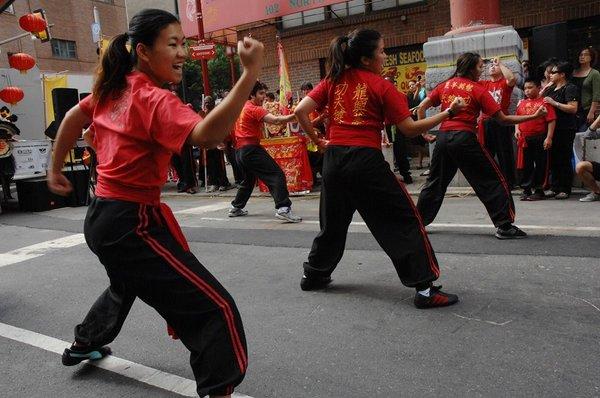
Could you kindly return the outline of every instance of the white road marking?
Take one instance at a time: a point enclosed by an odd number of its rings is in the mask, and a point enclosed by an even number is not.
[[[32,259],[60,249],[72,247],[85,243],[85,239],[83,234],[75,234],[53,240],[47,241],[24,247],[4,253],[0,254],[0,268],[2,267]]]
[[[523,225],[517,224],[522,230],[538,230],[552,232],[600,232],[600,227],[587,227],[583,226],[579,227],[543,225]],[[493,230],[496,228],[491,224],[466,224],[444,223],[432,223],[425,228],[438,229],[452,228],[475,229],[484,229]],[[274,218],[254,218],[238,217],[234,218],[222,217],[202,217],[198,220],[205,221],[239,221],[244,220],[256,222],[274,222],[279,221]],[[303,220],[302,224],[318,225],[320,221],[316,220]],[[366,226],[366,223],[361,221],[356,221],[349,224],[353,226]]]
[[[86,361],[88,364],[161,389],[184,396],[197,397],[195,381],[165,372],[110,355],[103,359],[98,361]],[[70,346],[70,343],[62,340],[6,324],[0,322],[0,336],[52,352],[62,355],[65,348]],[[232,398],[253,398],[246,395],[234,393]]]
[[[191,208],[174,212],[174,214],[189,214],[196,215],[203,214],[209,212],[222,210],[230,208],[231,206],[230,202],[218,202],[218,203]]]

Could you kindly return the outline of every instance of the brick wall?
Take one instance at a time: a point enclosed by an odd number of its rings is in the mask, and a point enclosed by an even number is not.
[[[429,1],[429,4],[403,9],[390,10],[347,18],[341,21],[337,20],[323,22],[315,26],[280,33],[290,68],[290,74],[293,89],[297,90],[303,81],[317,82],[320,78],[319,69],[319,58],[326,58],[329,44],[332,38],[356,28],[374,28],[382,33],[387,48],[424,43],[430,37],[444,35],[450,28],[450,9],[448,0]],[[523,28],[600,15],[600,0],[501,0],[501,18],[503,24]],[[243,30],[237,36],[242,37],[250,33],[265,44],[266,48],[265,66],[262,78],[274,92],[278,84],[276,42],[277,30],[275,24]],[[407,17],[403,22],[401,16]]]
[[[0,62],[0,67],[8,67],[6,52],[23,51],[35,57],[39,67],[43,71],[50,71],[93,72],[97,61],[96,44],[92,42],[91,27],[93,20],[93,6],[98,7],[103,34],[105,36],[111,37],[126,30],[127,26],[125,7],[125,0],[114,0],[114,4],[107,4],[102,2],[89,0],[66,0],[62,1],[44,0],[30,0],[29,2],[21,1],[14,2],[15,15],[5,14],[0,15],[0,40],[23,33],[18,24],[19,17],[33,10],[40,8],[45,9],[49,22],[55,25],[51,28],[52,38],[75,41],[77,49],[77,59],[62,59],[53,57],[50,43],[41,43],[26,37],[10,44],[1,47]]]

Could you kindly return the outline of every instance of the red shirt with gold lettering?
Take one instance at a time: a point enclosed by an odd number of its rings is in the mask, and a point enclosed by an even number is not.
[[[518,115],[534,115],[540,106],[545,106],[548,112],[545,118],[539,118],[518,124],[519,130],[523,135],[527,137],[546,134],[547,132],[547,124],[556,119],[556,115],[554,109],[551,105],[544,103],[543,96],[535,99],[526,98],[518,102],[516,113]]]
[[[322,81],[307,95],[318,104],[318,109],[328,106],[330,123],[328,127],[329,145],[352,146],[361,146],[381,149],[381,132],[384,127],[384,123],[397,124],[411,116],[406,96],[398,91],[394,85],[375,73],[362,69],[352,68],[345,71],[336,82],[326,79]]]
[[[235,125],[235,129],[234,133],[235,139],[235,145],[236,149],[249,145],[260,145],[260,141],[263,136],[263,118],[269,113],[264,107],[253,104],[251,100],[247,100]]]
[[[432,102],[433,106],[437,106],[441,104],[441,111],[447,109],[456,97],[461,97],[466,104],[466,107],[453,117],[445,120],[441,124],[440,131],[466,131],[476,133],[477,118],[482,111],[488,115],[492,115],[501,110],[501,107],[481,84],[472,80],[461,77],[455,77],[439,84],[428,96]]]
[[[115,99],[110,96],[98,104],[91,94],[79,103],[81,110],[92,119],[95,132],[93,140],[98,160],[96,196],[139,203],[154,204],[159,202],[161,188],[166,181],[169,164],[173,153],[179,153],[187,138],[195,126],[202,118],[170,91],[157,87],[145,73],[135,71],[127,75],[127,87],[120,98]]]

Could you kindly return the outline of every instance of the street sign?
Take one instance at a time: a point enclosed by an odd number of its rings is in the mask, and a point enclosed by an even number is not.
[[[197,60],[207,60],[215,58],[216,54],[215,44],[211,42],[199,42],[198,45],[192,46],[189,47],[190,53],[190,58]]]
[[[91,24],[92,38],[93,42],[96,43],[100,42],[101,40],[101,28],[99,23],[95,22]]]

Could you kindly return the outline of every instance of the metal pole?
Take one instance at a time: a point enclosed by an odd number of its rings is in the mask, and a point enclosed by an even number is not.
[[[99,42],[97,44],[99,50],[98,52],[100,56],[100,50],[102,47],[102,31],[99,14],[98,8],[95,5],[93,8],[93,14],[94,22],[97,23],[100,28],[99,38],[100,38]]]
[[[211,89],[209,80],[208,69],[208,65],[207,60],[201,60],[202,75],[204,92],[205,95],[211,95]],[[201,41],[204,39],[204,33],[203,20],[201,0],[196,0],[197,21],[198,29],[198,40]]]

